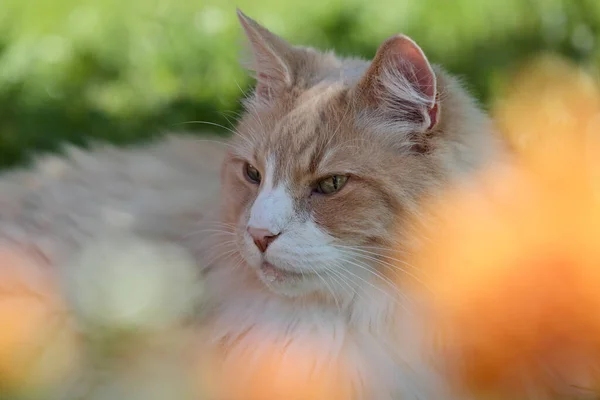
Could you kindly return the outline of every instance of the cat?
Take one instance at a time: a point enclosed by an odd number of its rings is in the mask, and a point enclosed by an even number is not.
[[[127,230],[143,237],[171,241],[187,248],[204,270],[205,296],[198,323],[207,329],[206,345],[216,350],[219,368],[215,367],[216,399],[363,399],[450,398],[443,377],[429,364],[427,343],[421,343],[419,316],[394,275],[403,267],[402,279],[411,280],[410,267],[389,255],[411,237],[402,233],[406,217],[419,214],[419,202],[497,160],[503,149],[489,119],[455,78],[429,62],[421,48],[408,36],[396,35],[382,43],[372,61],[338,57],[334,53],[293,46],[238,10],[252,57],[249,65],[257,80],[254,92],[244,100],[245,110],[230,141],[205,141],[189,136],[175,136],[125,150],[100,145],[89,151],[70,149],[63,156],[44,156],[31,167],[4,173],[0,180],[0,236],[5,244],[36,250],[52,265],[65,266],[74,252],[100,233]]]
[[[222,349],[225,389],[217,398],[236,399],[320,398],[327,399],[450,399],[442,377],[427,363],[427,343],[420,343],[418,312],[404,295],[393,270],[406,269],[402,279],[411,280],[410,267],[389,255],[401,246],[403,220],[418,213],[422,199],[500,159],[503,147],[489,120],[455,78],[430,63],[421,48],[409,37],[399,34],[384,41],[371,62],[291,45],[239,11],[237,12],[253,53],[249,65],[257,81],[254,93],[245,100],[245,108],[223,165],[222,176],[220,254],[226,254],[222,261],[215,263],[206,276],[212,338]]]

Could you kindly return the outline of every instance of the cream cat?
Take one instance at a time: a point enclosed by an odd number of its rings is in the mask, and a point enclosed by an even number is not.
[[[442,378],[429,365],[427,343],[421,343],[418,315],[394,278],[401,267],[407,280],[411,279],[410,267],[389,255],[400,247],[396,233],[407,216],[416,215],[420,200],[493,160],[499,147],[488,119],[454,78],[430,64],[421,49],[409,37],[398,35],[384,41],[372,62],[341,58],[309,48],[293,47],[240,12],[239,18],[249,40],[257,82],[254,94],[245,100],[245,111],[238,125],[237,134],[228,145],[180,136],[132,149],[97,148],[91,152],[71,150],[66,157],[43,158],[32,169],[7,173],[0,182],[0,234],[5,241],[39,251],[53,264],[62,266],[82,243],[105,231],[127,229],[141,236],[172,241],[188,248],[206,269],[207,296],[201,323],[211,331],[207,342],[219,349],[226,381],[217,390],[217,399],[251,399],[332,398],[377,400],[449,398]],[[220,217],[212,221],[211,194],[216,193],[221,179]],[[328,395],[303,395],[316,381]],[[269,378],[267,390],[256,385],[266,374]],[[224,157],[220,178],[217,168]]]
[[[327,379],[328,394],[318,398],[375,399],[433,399],[450,398],[426,360],[427,344],[420,344],[418,315],[395,280],[398,269],[405,268],[404,279],[411,280],[410,266],[390,257],[390,252],[399,248],[397,232],[406,216],[417,213],[419,200],[493,160],[499,147],[488,120],[454,78],[430,64],[421,49],[409,38],[400,34],[384,41],[372,62],[341,58],[308,48],[293,47],[242,13],[238,14],[253,51],[252,69],[257,74],[256,92],[246,100],[246,108],[223,166],[222,212],[222,244],[227,261],[216,263],[207,276],[215,339],[222,345],[228,387],[222,398],[312,398],[297,391]],[[268,371],[285,371],[285,384],[277,381],[278,372],[270,372],[269,389],[257,389],[254,382]]]

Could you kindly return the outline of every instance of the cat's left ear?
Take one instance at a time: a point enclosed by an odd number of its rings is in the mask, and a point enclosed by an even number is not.
[[[434,128],[439,120],[439,105],[437,87],[437,77],[422,49],[411,39],[404,35],[396,35],[386,40],[379,48],[371,64],[358,86],[359,93],[368,105],[383,113],[383,117],[394,123],[405,126],[414,131],[425,132]]]
[[[294,48],[283,39],[268,30],[246,15],[238,9],[237,11],[238,17],[248,39],[252,53],[252,59],[248,66],[250,70],[254,71],[256,80],[256,85],[255,94],[260,100],[269,102],[275,98],[278,94],[292,86],[292,79],[293,79],[290,60],[293,56]]]

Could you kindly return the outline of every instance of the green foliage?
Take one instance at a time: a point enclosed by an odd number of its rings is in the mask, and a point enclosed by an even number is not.
[[[534,53],[545,50],[558,51],[580,61],[589,62],[600,60],[597,42],[600,37],[600,2],[595,0],[406,0],[395,2],[356,0],[308,0],[294,5],[273,0],[3,0],[0,16],[0,165],[7,166],[24,161],[32,151],[56,150],[66,141],[84,145],[90,140],[106,140],[119,143],[140,141],[168,130],[207,130],[189,121],[208,121],[224,124],[239,111],[239,97],[251,84],[237,62],[242,37],[235,15],[235,5],[293,43],[333,49],[344,55],[372,56],[381,40],[398,32],[407,33],[419,42],[434,62],[442,64],[455,73],[463,75],[475,94],[485,102],[501,83],[504,71]]]

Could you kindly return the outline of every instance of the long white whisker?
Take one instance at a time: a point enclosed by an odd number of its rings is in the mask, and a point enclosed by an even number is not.
[[[336,305],[340,311],[341,313],[341,306],[339,301],[334,291],[325,278],[322,277],[314,267],[310,266],[309,267],[312,273],[313,273],[323,282],[328,289],[332,296]]]
[[[345,248],[343,249],[362,250],[366,249],[373,250],[378,250],[384,252],[390,252],[397,253],[408,254],[408,252],[404,250],[400,249],[393,249],[388,247],[370,246],[361,246],[363,245],[356,246],[340,245],[336,244],[336,247]],[[372,253],[375,254],[380,254],[378,253]]]
[[[414,274],[399,266],[390,263],[372,256],[355,252],[354,251],[353,256],[358,257],[364,258],[375,262],[389,269],[394,272],[397,270],[408,276],[412,278],[417,282],[427,288],[427,286],[424,281]]]
[[[371,287],[383,294],[389,297],[398,304],[404,307],[404,305],[388,292],[370,282],[356,274],[348,270],[344,272],[352,275]],[[380,276],[375,272],[366,267],[346,259],[343,261],[351,264],[372,274],[385,281],[385,277]],[[386,282],[402,297],[407,298],[399,291],[398,291],[394,284],[389,282]]]
[[[359,294],[355,287],[354,287],[348,283],[348,279],[342,275],[339,271],[335,270],[335,268],[325,266],[324,269],[327,273],[333,275],[331,276],[334,281],[339,284],[344,284],[348,289],[351,298],[350,301],[352,301],[352,300],[355,295],[358,296]],[[340,267],[341,267],[341,263],[340,265],[336,265]]]
[[[398,287],[396,283],[387,277],[381,274],[356,260],[356,262],[348,259],[344,260],[349,263],[366,271],[379,279],[385,283],[399,295],[403,298],[407,299],[407,297]]]
[[[226,260],[229,256],[234,255],[237,251],[237,249],[232,249],[221,253],[216,256],[209,259],[203,261],[203,262],[208,265],[205,266],[212,265],[215,261],[220,260]]]
[[[242,95],[244,98],[248,98],[249,96],[248,97],[248,92],[243,90],[237,81],[238,80],[234,80],[235,83],[238,88],[242,94]]]
[[[224,129],[233,134],[236,135],[239,133],[235,131],[234,130],[223,125],[218,123],[207,121],[193,120],[191,121],[187,121],[179,123],[179,125],[198,124],[202,124],[206,125],[215,126]]]
[[[357,247],[338,245],[335,246],[342,249],[347,249],[353,251],[362,253],[381,257],[413,268],[414,269],[418,269],[417,267],[403,260],[382,254],[377,252],[373,252],[368,250],[364,250],[363,248]],[[380,249],[385,250],[384,248],[380,248]]]
[[[242,135],[237,131],[233,129],[227,127],[221,124],[216,123],[208,121],[187,121],[180,124],[202,124],[214,126],[221,128],[226,130],[235,136],[236,136],[246,141],[247,144],[252,145],[252,144],[251,140],[246,137]]]
[[[182,237],[186,239],[193,236],[204,233],[213,233],[213,236],[222,235],[226,235],[235,236],[235,232],[232,232],[215,229],[202,229],[204,230],[199,230],[188,233]]]

